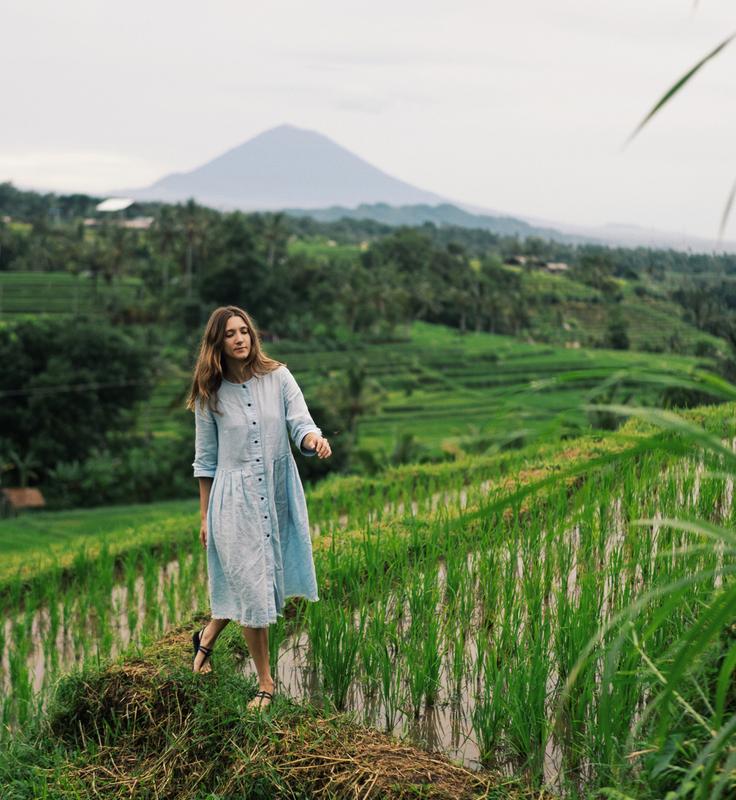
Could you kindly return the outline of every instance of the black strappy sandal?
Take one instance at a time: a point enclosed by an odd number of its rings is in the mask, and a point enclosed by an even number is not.
[[[193,658],[193,667],[198,652],[203,652],[204,657],[200,665],[200,673],[207,660],[211,655],[213,651],[213,648],[207,647],[201,644],[201,637],[204,632],[205,628],[204,628],[199,631],[196,631],[192,636],[193,649],[194,653]]]
[[[259,703],[255,706],[251,707],[259,711],[263,706],[262,699],[268,698],[272,703],[275,691],[274,689],[274,693],[264,690],[260,690],[255,694],[255,698],[260,698]]]

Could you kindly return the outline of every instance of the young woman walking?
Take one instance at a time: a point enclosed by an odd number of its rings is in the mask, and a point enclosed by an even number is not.
[[[195,445],[194,476],[199,479],[201,528],[200,539],[207,552],[211,621],[200,631],[193,633],[194,672],[210,671],[210,657],[218,636],[231,619],[240,624],[257,671],[259,690],[248,707],[260,707],[272,701],[275,687],[269,666],[268,626],[276,622],[288,596],[303,596],[314,602],[318,599],[305,496],[289,443],[289,437],[304,456],[330,457],[332,448],[312,419],[299,386],[286,365],[268,357],[261,348],[258,332],[247,312],[235,306],[223,306],[213,311],[204,331],[187,405],[195,414]]]

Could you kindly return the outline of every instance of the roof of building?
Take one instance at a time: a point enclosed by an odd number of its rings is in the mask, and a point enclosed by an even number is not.
[[[45,501],[41,492],[38,488],[2,488],[2,494],[11,506],[16,509],[24,508],[45,507]]]
[[[130,198],[119,198],[111,197],[113,198],[108,198],[99,203],[96,207],[96,211],[107,212],[112,212],[124,210],[132,205],[135,201]]]

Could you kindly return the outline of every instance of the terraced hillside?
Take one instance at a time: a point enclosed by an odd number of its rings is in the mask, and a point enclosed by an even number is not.
[[[308,391],[326,371],[345,369],[362,360],[368,376],[375,378],[387,393],[379,413],[360,422],[361,443],[367,447],[388,448],[398,435],[411,434],[433,449],[460,444],[467,438],[487,437],[488,443],[511,441],[550,419],[551,414],[574,407],[607,377],[624,384],[644,404],[654,401],[661,389],[636,388],[636,372],[644,369],[673,377],[686,375],[699,363],[694,359],[669,355],[599,350],[580,350],[522,343],[512,338],[483,333],[461,333],[443,326],[413,323],[408,341],[371,346],[357,352],[289,352],[288,346],[271,348],[276,356],[287,362]]]
[[[92,277],[62,272],[0,272],[0,321],[13,319],[25,315],[48,314],[63,315],[94,314],[99,312],[101,303],[135,304],[140,298],[144,286],[139,279],[127,278],[109,287],[102,278],[96,283]]]
[[[654,374],[664,381],[690,380],[699,366],[709,367],[709,359],[624,351],[575,349],[523,343],[511,337],[481,333],[461,333],[448,327],[415,322],[403,340],[339,350],[286,342],[266,344],[268,353],[287,363],[303,387],[308,403],[319,384],[328,377],[362,365],[367,379],[376,382],[382,393],[377,412],[359,418],[358,445],[374,452],[391,452],[400,437],[411,435],[432,454],[463,451],[474,452],[519,441],[548,424],[552,413],[577,407],[584,399],[626,399],[648,405],[660,400],[664,383],[650,382]],[[168,435],[190,435],[192,416],[182,409],[188,374],[182,369],[157,387],[153,398],[141,411],[141,428]],[[595,414],[588,417],[577,412],[567,423],[580,432],[588,423],[600,424]],[[640,383],[639,372],[648,371],[650,384]],[[339,446],[339,433],[332,432],[332,440]],[[604,380],[609,382],[601,395],[600,390]]]
[[[582,282],[568,272],[552,273],[531,263],[524,266],[504,264],[499,267],[518,281],[518,289],[528,320],[519,331],[519,337],[550,344],[587,347],[598,346],[606,340],[607,328],[613,319],[619,319],[625,326],[631,350],[651,352],[674,352],[693,354],[706,349],[726,352],[727,346],[723,340],[696,327],[680,305],[668,296],[688,282],[682,274],[667,272],[667,254],[652,256],[652,263],[660,265],[662,274],[655,280],[645,272],[628,278],[611,278],[608,292]],[[359,259],[362,246],[341,244],[316,236],[290,241],[288,252],[305,256],[315,263],[335,258]],[[730,280],[719,272],[713,272],[712,282]],[[698,280],[701,284],[709,280],[706,274],[698,274]],[[470,262],[476,269],[480,269],[480,261],[475,259]]]

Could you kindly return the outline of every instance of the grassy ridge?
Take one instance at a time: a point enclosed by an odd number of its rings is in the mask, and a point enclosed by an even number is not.
[[[485,502],[486,495],[518,485],[531,485],[569,472],[572,476],[595,461],[625,450],[637,451],[637,446],[653,435],[652,427],[632,420],[615,433],[531,445],[520,450],[467,458],[452,462],[399,466],[374,479],[360,476],[333,477],[307,493],[311,524],[320,526],[323,535],[316,540],[315,547],[330,546],[335,537],[345,537],[341,515],[348,515],[353,532],[359,532],[371,520],[391,519],[408,515],[412,500],[427,510],[436,505],[437,493],[450,492],[439,505],[440,511],[455,502],[463,488],[476,486],[476,493],[469,496],[469,504]],[[187,550],[197,546],[198,508],[197,501],[176,501],[155,504],[68,512],[54,512],[0,521],[0,545],[3,558],[0,564],[0,598],[14,605],[25,592],[39,592],[48,581],[71,580],[89,571],[89,562],[104,552],[106,557],[121,560],[132,555],[169,548]],[[683,415],[721,437],[736,434],[736,403],[693,410]],[[46,520],[54,541],[37,544]],[[24,519],[32,519],[36,529],[32,534],[25,525]],[[480,492],[477,485],[484,481],[491,482]]]

